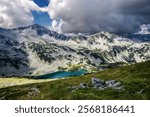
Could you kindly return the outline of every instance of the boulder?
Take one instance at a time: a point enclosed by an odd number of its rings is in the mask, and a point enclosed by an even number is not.
[[[80,83],[79,87],[77,88],[81,89],[84,89],[88,87],[86,83]]]
[[[93,84],[94,88],[103,89],[107,86],[105,82],[103,82],[105,81],[100,79],[94,78],[92,78],[92,86]]]
[[[38,93],[40,93],[40,90],[38,88],[34,87],[30,88],[31,92]]]
[[[111,80],[105,81],[97,78],[93,78],[91,79],[92,85],[92,86],[85,83],[80,83],[79,86],[68,87],[74,90],[72,90],[72,92],[76,92],[78,89],[82,89],[91,88],[89,87],[101,90],[103,90],[107,88],[111,88],[114,89],[119,90],[123,89],[123,84],[122,86],[121,82],[117,82],[116,80]]]
[[[125,87],[121,86],[117,86],[119,87],[113,87],[113,89],[120,90],[121,90]]]
[[[115,80],[108,80],[110,81],[106,81],[107,86],[111,88],[112,87],[113,87],[116,82]]]
[[[95,78],[92,78],[92,85],[94,85],[101,84],[101,85],[105,84],[104,80],[99,79]]]
[[[120,87],[122,85],[121,82],[117,82],[113,84],[113,87]]]
[[[75,89],[70,92],[76,92],[78,90],[76,89]]]
[[[118,82],[114,80],[108,80],[110,81],[106,81],[107,87],[119,90],[121,90],[123,87],[121,83],[122,82]]]
[[[73,86],[71,87],[68,88],[74,89],[78,89],[78,86]]]
[[[141,90],[136,93],[138,94],[142,94],[144,91],[144,89],[141,89]]]
[[[123,84],[122,86],[121,82],[117,82],[113,84],[112,88],[118,90],[124,89],[123,88]]]
[[[98,87],[97,88],[97,89],[102,90],[103,90],[108,87],[104,86],[100,86]]]

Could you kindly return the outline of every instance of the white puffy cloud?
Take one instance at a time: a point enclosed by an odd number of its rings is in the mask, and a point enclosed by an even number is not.
[[[0,3],[0,27],[9,28],[13,28],[15,27],[28,25],[32,24],[34,20],[34,17],[33,17],[31,12],[32,10],[45,12],[46,10],[47,12],[46,8],[41,8],[36,4],[35,4],[33,0],[1,0]]]
[[[59,28],[64,33],[73,33],[71,32],[77,33],[81,32],[82,33],[94,33],[102,30],[106,31],[115,32],[134,32],[137,27],[144,23],[146,24],[150,23],[150,0],[51,0],[49,6],[48,5],[49,10],[49,14],[52,19],[55,20],[55,24],[58,24],[52,28]]]

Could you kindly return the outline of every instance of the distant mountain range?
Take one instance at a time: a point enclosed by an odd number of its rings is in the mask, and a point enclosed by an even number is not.
[[[12,29],[8,29],[0,28],[0,76],[18,76],[33,75],[42,74],[50,72],[54,72],[59,70],[63,70],[78,69],[82,68],[86,69],[90,71],[97,69],[98,70],[120,65],[135,63],[148,60],[150,59],[150,34],[146,33],[146,34],[139,33],[135,34],[114,34],[106,32],[100,32],[96,34],[86,36],[82,35],[67,36],[50,30],[40,25],[34,24],[34,25]]]

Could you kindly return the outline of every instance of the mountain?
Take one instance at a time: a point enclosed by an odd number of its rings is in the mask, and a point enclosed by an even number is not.
[[[95,69],[105,69],[109,67],[117,66],[145,61],[150,59],[150,41],[137,41],[138,37],[135,39],[129,38],[129,36],[122,35],[105,32],[100,32],[94,35],[82,36],[84,35],[67,36],[50,30],[40,25],[34,24],[34,25],[12,29],[6,29],[0,28],[0,72],[1,76],[9,76],[36,75],[45,73],[54,72],[60,70],[67,70],[78,69],[83,68],[91,71]]]
[[[20,33],[24,33],[24,31],[29,30],[33,30],[37,32],[35,33],[39,36],[47,35],[56,39],[58,39],[65,40],[69,38],[69,36],[61,35],[63,34],[58,34],[57,32],[51,31],[48,29],[40,25],[36,24],[33,25],[25,27],[21,27],[13,29],[15,31],[19,32]]]

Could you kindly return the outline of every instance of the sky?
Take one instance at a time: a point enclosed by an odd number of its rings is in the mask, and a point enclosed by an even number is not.
[[[27,26],[36,23],[42,25],[60,33],[95,33],[101,31],[116,32],[131,33],[136,31],[140,26],[144,24],[146,25],[150,24],[150,0],[10,0],[1,0],[0,5],[0,27],[7,28],[13,28],[23,26]]]
[[[32,11],[32,13],[34,17],[34,23],[39,24],[40,24],[46,27],[51,25],[51,20],[47,12],[40,12]],[[40,7],[47,7],[49,3],[49,0],[34,0],[35,3]]]

